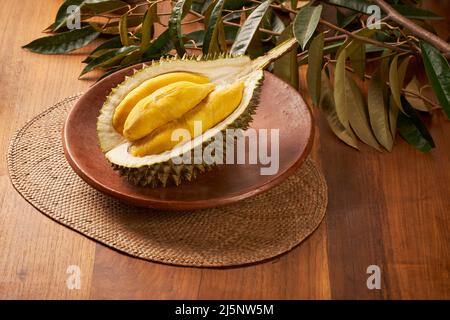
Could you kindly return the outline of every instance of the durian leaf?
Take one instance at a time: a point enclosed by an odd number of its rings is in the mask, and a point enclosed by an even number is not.
[[[428,79],[435,93],[442,108],[449,119],[450,119],[450,67],[446,58],[432,45],[425,41],[420,41],[420,45],[422,50],[423,60]]]
[[[313,104],[317,106],[320,99],[321,79],[323,59],[324,35],[325,34],[321,33],[314,38],[309,47],[308,59],[307,80],[308,88]]]
[[[129,44],[128,30],[127,23],[128,15],[126,12],[125,14],[121,16],[120,20],[119,25],[120,38],[123,46],[128,46]]]
[[[336,106],[336,113],[339,120],[346,129],[347,131],[351,131],[349,124],[349,116],[348,116],[351,97],[351,93],[349,89],[349,85],[346,84],[347,80],[346,71],[345,67],[347,55],[346,54],[346,49],[343,49],[338,56],[335,70],[334,81],[334,98]]]
[[[58,11],[56,16],[55,21],[51,27],[53,31],[60,31],[66,27],[68,21],[74,19],[75,15],[80,13],[82,14],[81,19],[85,19],[84,15],[88,13],[94,14],[98,14],[108,12],[113,12],[128,6],[126,2],[118,0],[66,0],[60,7]],[[67,9],[73,5],[79,6],[80,10],[79,12],[68,13]]]
[[[404,111],[402,106],[400,97],[402,93],[403,85],[406,74],[407,69],[411,56],[404,59],[398,68],[398,61],[399,55],[396,55],[392,60],[390,67],[389,74],[389,82],[394,101],[397,105],[400,110]]]
[[[214,6],[208,20],[208,24],[205,30],[202,49],[204,54],[213,53],[217,53],[218,45],[218,35],[221,22],[221,17],[223,8],[224,0],[218,0]],[[210,44],[214,44],[212,47],[210,51]]]
[[[74,15],[79,13],[74,12],[76,13],[68,14],[67,12],[68,8],[73,5],[80,6],[86,1],[84,0],[66,0],[59,8],[55,18],[54,24],[52,26],[52,30],[56,32],[57,31],[66,26],[68,20],[69,20],[73,19]]]
[[[219,50],[219,52],[227,52],[228,50],[228,49],[226,41],[226,34],[222,19],[220,18],[217,29],[217,38]]]
[[[90,26],[88,26],[80,29],[76,29],[66,32],[44,37],[35,40],[22,47],[33,52],[44,54],[60,54],[69,52],[80,48],[88,44],[97,38],[101,34]]]
[[[171,41],[170,34],[168,29],[167,29],[157,37],[155,40],[151,42],[150,46],[147,49],[142,56],[144,60],[147,60],[154,59],[164,54],[169,51],[170,51],[171,47]]]
[[[348,118],[351,127],[360,140],[372,147],[380,151],[381,151],[380,147],[371,129],[369,117],[368,110],[365,104],[363,96],[360,89],[355,82],[351,77],[351,74],[347,72],[345,76],[347,78],[345,82],[346,88],[349,98]]]
[[[378,68],[374,73],[369,84],[368,93],[368,107],[370,123],[376,138],[383,147],[389,151],[391,151],[393,146],[393,139],[390,130],[388,114],[388,109],[385,103],[384,91],[387,82],[383,81],[381,68]]]
[[[398,129],[401,137],[407,142],[419,150],[423,152],[428,152],[435,147],[434,141],[431,135],[426,127],[421,120],[417,112],[411,107],[406,99],[402,95],[402,103],[404,107],[406,114],[400,113],[398,119]]]
[[[281,18],[274,12],[273,13],[271,17],[271,27],[272,31],[280,33],[284,32],[285,26]]]
[[[192,0],[179,0],[174,4],[171,15],[169,19],[169,26],[168,30],[169,30],[170,37],[177,52],[179,56],[183,56],[186,52],[183,41],[182,37],[181,22],[184,17],[187,13],[191,5]]]
[[[298,0],[290,0],[291,6],[291,8],[295,10],[296,9],[298,4]]]
[[[142,34],[140,48],[141,46],[141,51],[145,51],[149,45],[152,38],[153,38],[154,32],[154,23],[157,22],[157,5],[150,5],[145,14],[144,17],[142,24]]]
[[[344,126],[340,121],[336,113],[336,107],[331,86],[330,81],[325,72],[322,72],[321,81],[322,86],[321,91],[321,96],[319,106],[322,112],[325,116],[328,123],[330,127],[333,132],[337,137],[348,145],[358,150],[358,144],[356,138],[351,130],[347,130]]]
[[[255,9],[251,13],[240,28],[237,35],[235,40],[230,50],[231,53],[235,55],[241,55],[245,54],[260,25],[262,20],[270,6],[272,0],[267,0],[262,3]]]
[[[351,64],[355,72],[359,77],[360,79],[364,79],[365,71],[365,61],[366,57],[365,44],[361,42],[358,41],[353,43],[355,44],[353,51],[349,49],[347,50]]]
[[[355,54],[355,50],[356,52],[361,44],[366,45],[360,41],[356,40],[354,40],[349,37],[339,49],[336,54],[339,55],[341,51],[345,48],[347,52],[347,56],[350,57]],[[356,32],[357,35],[362,36],[368,38],[372,38],[373,36],[376,32],[376,30],[372,29],[365,28],[357,31]]]
[[[201,29],[199,29],[184,35],[183,34],[184,39],[189,40],[191,40],[195,42],[195,46],[199,47],[203,45],[203,42],[205,30]],[[238,29],[238,27],[225,25],[223,28],[226,42],[227,41],[232,41],[235,39]],[[190,43],[188,40],[185,44],[185,47],[189,47]]]
[[[121,46],[121,41],[120,36],[115,36],[107,40],[97,47],[92,51],[91,51],[89,55],[93,55],[99,51],[107,49],[120,48]]]
[[[296,54],[297,50],[294,48],[288,53],[283,56],[274,62],[274,74],[283,80],[288,83],[293,87],[298,90],[299,84],[299,73]],[[287,26],[278,38],[277,45],[293,37],[291,25]]]
[[[216,1],[214,0],[205,0],[203,3],[202,8],[200,13],[204,15],[205,15],[205,13],[211,5],[214,6],[213,3]]]
[[[301,8],[297,14],[293,23],[293,28],[294,34],[296,38],[302,49],[306,49],[305,48],[308,42],[314,33],[316,29],[320,19],[322,10],[322,5],[312,6],[308,5]]]
[[[97,57],[105,52],[110,49],[118,48],[122,47],[122,42],[121,44],[120,36],[116,36],[104,42],[88,54],[90,55],[81,62],[84,63],[88,63]]]
[[[400,111],[395,102],[392,95],[390,95],[389,98],[389,121],[390,131],[393,138],[393,140],[395,140],[397,129],[398,116]]]
[[[423,100],[417,97],[411,95],[405,94],[406,99],[414,109],[425,112],[428,112],[429,110],[427,106]],[[406,87],[406,91],[414,93],[418,95],[421,95],[419,82],[416,76],[414,76]]]
[[[120,28],[119,30],[120,21],[114,21],[105,25],[105,24],[94,22],[89,22],[90,25],[97,31],[103,33],[101,34],[116,35],[120,35]],[[143,16],[128,16],[127,22],[127,26],[128,28],[132,28],[137,26],[141,24],[143,19]]]
[[[129,46],[118,49],[112,49],[97,57],[91,60],[85,67],[81,72],[80,77],[96,68],[99,68],[107,66],[114,62],[119,61],[125,57],[126,55],[140,47],[132,45],[134,46]]]
[[[324,47],[323,50],[323,55],[325,55],[336,52],[344,43],[343,40],[342,42],[338,42]],[[307,63],[309,58],[309,54],[301,57],[298,61],[299,66]]]

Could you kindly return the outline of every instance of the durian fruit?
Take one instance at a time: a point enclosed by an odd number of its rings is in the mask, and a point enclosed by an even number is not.
[[[199,174],[210,169],[211,165],[196,159],[192,164],[180,163],[174,159],[189,152],[195,157],[194,149],[207,147],[212,138],[218,133],[230,128],[247,129],[257,106],[265,67],[291,49],[295,44],[296,39],[290,39],[271,50],[266,55],[253,60],[246,56],[192,57],[162,59],[137,71],[112,90],[101,108],[97,123],[97,132],[101,149],[112,166],[132,184],[142,186],[156,187],[180,184],[184,180],[192,180]],[[170,140],[171,132],[180,127],[192,133],[195,120],[202,121],[202,134],[196,137],[192,137],[190,141],[175,142]],[[142,89],[152,82],[149,91]],[[189,86],[189,90],[182,89]],[[192,77],[197,77],[195,82]]]

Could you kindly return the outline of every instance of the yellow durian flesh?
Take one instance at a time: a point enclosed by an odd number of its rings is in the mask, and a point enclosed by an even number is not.
[[[186,141],[172,141],[172,134],[175,129],[183,129],[188,130],[192,139],[218,124],[232,113],[240,103],[242,98],[244,87],[244,82],[238,82],[224,88],[214,91],[203,101],[198,105],[179,118],[158,128],[153,132],[147,136],[135,142],[130,148],[131,155],[139,157],[149,155],[158,154],[170,150],[178,144]],[[200,120],[202,127],[202,132],[194,132],[195,122]]]
[[[213,83],[198,84],[186,81],[180,81],[168,85],[157,90],[147,97],[139,101],[129,114],[125,122],[123,133],[124,137],[130,141],[134,141],[143,138],[159,127],[169,122],[177,119],[200,103],[215,87]]]
[[[118,133],[123,134],[124,126],[126,119],[131,111],[139,101],[148,96],[157,90],[170,84],[181,81],[187,81],[200,84],[209,83],[209,79],[206,77],[198,74],[186,72],[170,72],[172,73],[163,74],[155,77],[144,82],[128,93],[116,108],[113,116],[112,123],[114,128]]]

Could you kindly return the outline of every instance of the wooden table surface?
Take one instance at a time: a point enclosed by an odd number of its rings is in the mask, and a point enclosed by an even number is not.
[[[329,187],[329,202],[326,218],[316,232],[292,251],[268,262],[245,267],[222,269],[205,269],[169,266],[132,258],[105,247],[52,221],[31,207],[11,186],[6,167],[6,154],[10,138],[25,122],[49,106],[70,95],[86,90],[93,81],[77,79],[85,51],[65,56],[43,56],[24,51],[21,46],[37,37],[54,17],[60,1],[3,0],[0,9],[0,69],[0,222],[0,298],[91,299],[117,298],[154,299],[214,299],[218,298],[251,299],[314,299],[423,298],[450,299],[450,122],[437,112],[428,122],[438,148],[429,154],[423,154],[411,148],[398,137],[393,153],[381,153],[363,147],[360,153],[347,147],[334,137],[320,116],[316,114],[317,132],[312,156],[322,168]],[[366,272],[368,265],[378,265],[381,269],[381,290],[368,290],[366,283],[368,276]],[[81,289],[69,290],[66,285],[68,265],[78,265],[81,269]]]

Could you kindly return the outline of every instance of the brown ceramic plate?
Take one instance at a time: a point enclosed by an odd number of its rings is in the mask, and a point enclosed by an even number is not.
[[[96,123],[100,108],[111,89],[123,81],[125,76],[132,74],[132,67],[113,74],[92,86],[76,103],[68,115],[63,132],[63,142],[66,158],[77,174],[89,184],[100,191],[133,205],[172,210],[186,210],[213,207],[232,203],[268,190],[283,181],[302,164],[310,150],[313,138],[312,116],[307,106],[297,91],[270,73],[266,72],[259,106],[251,126],[252,128],[279,129],[279,171],[274,175],[260,175],[260,167],[267,167],[259,164],[221,165],[208,172],[201,175],[193,181],[182,183],[179,187],[156,188],[137,187],[130,184],[113,169],[99,148],[96,132]]]

